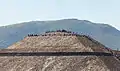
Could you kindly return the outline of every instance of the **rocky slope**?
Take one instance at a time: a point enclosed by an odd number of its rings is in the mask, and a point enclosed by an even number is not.
[[[3,71],[120,71],[120,61],[114,56],[26,56],[28,57],[24,56],[0,56],[0,70]],[[50,32],[38,36],[38,35],[33,36],[30,35],[26,37],[22,40],[16,43],[9,47],[8,48],[7,50],[11,50],[19,52],[20,51],[32,52],[41,51],[51,52],[53,51],[57,52],[61,51],[65,52],[70,51],[77,52],[75,51],[84,52],[102,52],[111,53],[110,50],[103,45],[96,41],[92,39],[91,38],[84,35],[80,35],[66,32]]]
[[[119,69],[120,64],[117,63],[117,61],[111,60],[109,59],[112,59],[112,57],[108,57],[106,58],[110,61],[107,62],[110,64],[109,62],[111,62],[114,63],[109,66],[107,66],[105,62],[103,60],[102,61],[100,57],[86,56],[81,56],[77,57],[73,56],[74,57],[70,56],[72,57],[49,57],[49,56],[47,57],[43,56],[37,57],[33,56],[27,57],[21,56],[23,57],[0,57],[0,70],[5,71],[119,71],[120,69],[120,67]],[[115,62],[112,62],[113,61]],[[117,64],[114,64],[115,63]]]

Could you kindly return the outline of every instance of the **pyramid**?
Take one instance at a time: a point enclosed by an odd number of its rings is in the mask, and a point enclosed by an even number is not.
[[[8,47],[8,49],[17,49],[21,50],[22,49],[26,50],[29,49],[27,50],[33,49],[31,50],[37,49],[38,51],[41,50],[48,51],[46,50],[51,51],[78,51],[85,52],[85,51],[89,52],[87,51],[91,52],[95,51],[102,52],[100,51],[108,52],[108,51],[105,47],[105,46],[101,44],[97,41],[96,41],[88,36],[84,35],[80,35],[73,32],[61,31],[60,30],[58,31],[46,32],[46,33],[38,35],[32,35],[34,34],[29,35],[22,40]]]
[[[113,56],[91,56],[87,55],[85,56],[0,56],[0,70],[5,71],[120,71],[120,61],[117,57]],[[22,40],[10,46],[6,49],[3,51],[15,52],[53,52],[99,52],[112,53],[110,49],[106,47],[97,41],[88,36],[80,34],[77,34],[74,32],[63,30],[58,30],[56,31],[48,31],[43,34],[38,35],[36,34],[30,34],[27,36]],[[4,50],[0,50],[2,51]]]

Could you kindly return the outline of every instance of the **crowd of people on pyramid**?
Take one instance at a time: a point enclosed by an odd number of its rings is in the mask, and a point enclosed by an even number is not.
[[[30,37],[30,36],[78,36],[79,34],[75,33],[76,32],[66,31],[66,30],[46,31],[45,34],[38,35],[38,34],[28,34],[28,36]],[[52,33],[52,32],[65,32],[64,34],[56,34],[56,33]],[[52,33],[52,34],[51,34]]]
[[[46,33],[55,32],[61,32],[72,33],[71,31],[63,30],[58,30],[54,31],[46,31]]]
[[[29,37],[34,36],[78,36],[78,34],[58,34],[55,33],[51,34],[40,34],[42,35],[34,34],[28,34]]]
[[[37,34],[28,34],[29,38],[31,36],[40,36]]]
[[[86,35],[79,34],[75,32],[67,31],[67,30],[46,31],[45,34],[40,34],[40,35],[37,34],[28,34],[29,37],[31,37],[31,36],[81,36],[81,37],[85,37],[88,38],[89,40],[92,40],[89,36]],[[57,34],[55,32],[64,32],[63,34]],[[53,33],[52,32],[53,32]],[[52,33],[52,34],[51,33]]]

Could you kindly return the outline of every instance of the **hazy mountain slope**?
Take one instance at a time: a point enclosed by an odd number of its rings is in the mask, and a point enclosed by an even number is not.
[[[31,34],[39,34],[45,31],[49,30],[62,29],[66,29],[78,32],[79,33],[86,34],[91,36],[99,41],[105,45],[110,47],[113,48],[119,48],[120,44],[120,31],[119,31],[113,27],[110,26],[105,24],[98,24],[90,22],[86,20],[69,19],[63,19],[65,20],[49,21],[36,21],[28,22],[12,25],[7,26],[3,27],[0,27],[0,47],[7,47],[12,44],[15,43],[15,42],[20,40],[28,34],[30,33]]]

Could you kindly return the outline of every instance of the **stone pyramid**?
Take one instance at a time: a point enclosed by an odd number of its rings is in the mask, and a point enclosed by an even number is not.
[[[89,56],[0,56],[0,70],[3,71],[120,71],[120,60],[114,56],[91,56],[87,55]],[[99,52],[112,53],[110,49],[106,47],[97,41],[88,36],[84,35],[77,34],[73,32],[64,30],[58,30],[56,31],[48,31],[43,34],[38,35],[34,34],[30,34],[27,36],[22,40],[10,46],[6,49],[4,51],[6,50],[10,52],[23,52],[21,51],[28,52],[44,52],[42,51],[49,52]],[[3,51],[2,49],[1,51]]]

